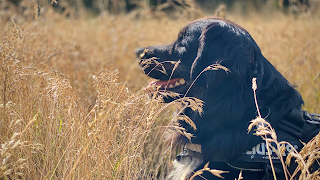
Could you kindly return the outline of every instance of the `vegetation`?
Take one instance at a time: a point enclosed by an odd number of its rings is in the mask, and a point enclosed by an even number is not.
[[[66,8],[62,13],[56,12],[50,5],[40,7],[31,1],[22,1],[18,7],[5,0],[1,4],[0,25],[0,66],[0,179],[163,179],[170,169],[172,159],[180,149],[171,144],[170,128],[173,111],[179,102],[162,105],[156,97],[152,98],[142,90],[150,81],[141,71],[134,51],[136,48],[172,42],[181,28],[195,18],[213,15],[200,13],[182,13],[178,19],[170,19],[158,12],[148,11],[139,11],[139,16],[133,13],[124,15],[112,15],[106,12],[93,17],[83,9]],[[319,16],[303,13],[298,16],[286,15],[275,11],[267,16],[253,12],[241,15],[230,12],[225,17],[246,28],[260,47],[263,53],[289,81],[297,86],[305,101],[305,109],[311,112],[320,112],[320,37],[319,33],[320,25]],[[319,140],[313,142],[304,153],[314,153],[312,157],[319,156]]]

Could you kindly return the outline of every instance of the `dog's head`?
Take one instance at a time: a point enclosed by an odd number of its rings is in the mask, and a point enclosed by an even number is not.
[[[180,119],[179,124],[196,137],[191,139],[192,143],[201,144],[202,151],[205,157],[220,156],[227,159],[238,153],[241,153],[257,144],[261,139],[251,134],[247,134],[247,130],[250,120],[256,118],[257,113],[252,87],[252,78],[257,77],[257,97],[259,105],[265,107],[269,122],[276,124],[294,108],[299,108],[303,103],[301,96],[261,53],[260,49],[247,31],[241,27],[227,20],[208,18],[194,21],[187,25],[179,32],[178,37],[172,44],[147,47],[141,55],[140,65],[145,74],[155,79],[146,89],[157,92],[162,91],[169,91],[178,93],[182,96],[200,98],[204,103],[202,116],[187,108],[183,113],[192,119],[196,126],[196,130],[187,122]],[[180,97],[164,97],[165,102],[169,102]]]
[[[192,91],[202,90],[204,86],[206,89],[217,86],[221,89],[223,89],[221,81],[225,81],[224,86],[228,86],[233,85],[234,81],[246,81],[252,77],[246,77],[247,75],[253,76],[257,70],[256,56],[261,56],[259,48],[249,34],[241,27],[229,21],[220,19],[210,18],[193,21],[179,32],[178,37],[173,43],[165,45],[147,47],[141,55],[140,65],[143,69],[145,74],[157,80],[149,84],[148,89],[153,89],[176,92],[184,96],[196,96],[197,98],[204,99],[204,97],[197,97]],[[171,97],[167,102],[173,100]],[[236,75],[238,78],[231,78]]]

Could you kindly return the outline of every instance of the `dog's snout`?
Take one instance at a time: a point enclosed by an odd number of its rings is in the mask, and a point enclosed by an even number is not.
[[[181,161],[181,157],[183,157],[181,155],[177,155],[176,158],[177,161]]]
[[[143,59],[148,59],[155,56],[153,51],[148,48],[145,48],[143,52],[140,54],[140,58]]]
[[[147,59],[152,57],[154,55],[150,55],[152,54],[150,50],[148,48],[142,47],[141,48],[137,48],[135,51],[137,58],[142,59],[140,60],[145,59]]]
[[[191,163],[192,159],[193,158],[189,155],[182,155],[180,154],[176,156],[175,160],[183,164],[187,164]]]
[[[140,58],[143,59],[148,59],[153,57],[162,58],[168,58],[170,55],[169,50],[171,49],[169,45],[159,45],[157,46],[152,46],[146,47],[142,53],[140,54]]]
[[[135,53],[137,57],[138,58],[142,58],[143,55],[144,57],[144,51],[147,49],[144,47],[140,47],[135,49]]]

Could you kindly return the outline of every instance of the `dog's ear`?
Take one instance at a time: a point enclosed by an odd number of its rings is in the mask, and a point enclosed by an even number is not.
[[[209,82],[219,83],[216,81],[226,79],[220,76],[238,76],[235,79],[241,80],[244,75],[249,71],[253,74],[257,66],[255,60],[255,51],[260,53],[260,50],[250,35],[242,28],[234,24],[228,23],[222,21],[218,21],[210,24],[205,27],[204,28],[201,35],[199,39],[199,47],[196,59],[193,63],[191,69],[190,78],[194,81],[196,85],[203,86],[207,86]],[[212,68],[207,68],[211,65],[215,65],[218,64],[224,67],[218,70],[212,70]],[[229,70],[226,72],[226,68]]]

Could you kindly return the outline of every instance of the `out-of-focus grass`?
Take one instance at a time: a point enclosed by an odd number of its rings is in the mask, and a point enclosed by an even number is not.
[[[19,20],[20,24],[2,22],[0,50],[1,63],[0,90],[0,137],[1,151],[0,178],[45,179],[146,179],[157,178],[162,179],[169,169],[171,159],[176,153],[173,146],[162,141],[163,134],[170,120],[174,105],[166,107],[139,90],[150,80],[140,71],[134,52],[135,48],[172,42],[176,37],[180,29],[192,20],[184,18],[174,20],[149,18],[138,20],[129,15],[123,16],[102,15],[91,19],[81,18],[77,19],[67,18],[48,9],[45,13],[38,17],[37,21],[31,20],[25,21]],[[248,30],[261,48],[263,53],[289,81],[297,86],[305,101],[305,108],[313,112],[319,112],[320,104],[320,79],[319,75],[320,61],[320,39],[319,35],[320,21],[315,17],[301,17],[297,19],[279,14],[265,19],[258,15],[242,17],[230,14],[227,18],[239,24]]]
[[[120,179],[136,179],[140,178],[147,179],[158,176],[163,178],[169,167],[172,154],[172,146],[165,146],[161,140],[162,128],[167,125],[170,119],[169,111],[164,112],[159,103],[142,92],[132,93],[124,83],[119,83],[117,72],[104,71],[89,75],[95,98],[94,105],[90,107],[86,106],[81,99],[82,91],[75,88],[66,76],[54,69],[59,67],[63,71],[68,69],[64,57],[71,57],[65,54],[69,49],[63,50],[59,49],[57,53],[58,58],[50,60],[55,52],[55,42],[50,39],[37,39],[42,37],[38,25],[24,31],[13,22],[8,22],[8,30],[3,37],[1,45],[2,49],[1,54],[2,61],[1,86],[1,124],[0,128],[1,136],[1,159],[0,174],[1,178],[21,179]],[[50,63],[55,60],[65,64],[64,66],[54,66],[58,62]],[[60,43],[64,40],[58,38]]]

